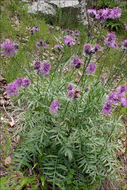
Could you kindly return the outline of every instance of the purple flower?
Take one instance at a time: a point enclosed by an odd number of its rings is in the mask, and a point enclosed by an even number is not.
[[[127,99],[125,98],[121,98],[121,104],[122,106],[127,108]]]
[[[19,78],[15,80],[14,83],[17,87],[18,88],[20,88],[22,86],[23,80],[22,78]]]
[[[49,110],[51,114],[52,114],[56,113],[59,109],[59,104],[60,106],[59,101],[55,100],[54,100],[50,106]]]
[[[44,43],[43,40],[40,40],[39,44],[40,42],[40,46],[43,46]]]
[[[125,50],[127,50],[127,39],[123,41],[122,49]]]
[[[125,29],[127,32],[127,26],[126,24]]]
[[[79,37],[78,36],[80,35],[80,31],[79,30],[75,30],[75,36]]]
[[[116,39],[116,35],[113,33],[108,33],[108,34],[105,40],[104,41],[107,46],[108,47],[113,49],[119,46],[117,44],[115,41]]]
[[[47,49],[48,46],[46,42],[45,44],[43,40],[39,40],[41,41],[37,42],[36,47],[38,48],[43,47],[41,48]]]
[[[93,74],[96,70],[96,66],[97,68],[96,64],[89,64],[87,68],[86,67],[86,71],[90,74]]]
[[[83,64],[82,60],[81,60],[77,57],[76,57],[72,60],[71,65],[74,66],[76,68],[81,68],[79,67]]]
[[[34,65],[34,69],[35,71],[39,71],[41,66],[41,62],[37,61],[35,61]]]
[[[90,44],[85,44],[84,47],[84,51],[85,53],[90,55],[91,53],[91,49],[92,49]]]
[[[58,44],[57,43],[54,47],[54,49],[56,49],[60,50],[64,47],[62,45]]]
[[[48,44],[45,42],[43,46],[44,49],[47,49],[48,48]]]
[[[40,28],[38,26],[34,26],[33,28],[32,26],[31,33],[31,35],[32,33],[33,35],[34,31],[39,31]]]
[[[41,47],[40,46],[40,42],[37,42],[36,45],[37,48]]]
[[[67,29],[66,32],[67,35],[69,35],[73,33],[73,31],[69,29]]]
[[[107,103],[107,104],[104,105],[102,109],[102,112],[106,115],[110,113],[112,109],[111,105]]]
[[[109,42],[117,40],[116,39],[116,35],[113,33],[108,33],[107,38],[107,39]]]
[[[111,10],[110,11],[108,17],[109,19],[113,19],[120,18],[121,14],[121,9],[122,8],[116,7]]]
[[[116,90],[117,93],[122,95],[126,94],[124,93],[127,92],[127,87],[124,85],[120,85],[122,86],[119,86]]]
[[[102,22],[105,22],[108,17],[109,9],[107,8],[105,9],[99,9],[96,14],[96,19],[101,19]]]
[[[103,22],[104,22],[108,19],[113,19],[120,18],[121,14],[121,8],[117,7],[116,7],[112,9],[107,8],[103,9],[100,9],[96,11],[95,9],[90,9],[88,10],[88,14],[92,15],[90,16],[97,18],[95,19],[99,19]]]
[[[5,56],[8,56],[13,57],[16,53],[18,49],[16,45],[17,44],[12,43],[8,38],[4,43],[0,44],[0,48],[1,48],[4,50],[0,52]]]
[[[75,91],[73,90],[69,90],[68,93],[68,98],[69,100],[73,98],[74,98],[75,94]]]
[[[70,47],[71,46],[75,45],[75,41],[73,37],[68,35],[66,36],[64,36],[63,41],[64,43]]]
[[[45,62],[43,63],[42,64],[40,69],[40,73],[43,75],[48,75],[51,67],[50,63]]]
[[[17,85],[13,82],[14,83],[9,83],[6,88],[6,93],[11,96],[14,95],[18,94],[18,90]]]
[[[118,47],[118,44],[115,42],[110,42],[112,43],[108,43],[107,46],[108,47],[114,49]]]
[[[112,104],[117,105],[120,101],[121,99],[121,95],[119,93],[115,92],[111,92],[107,97],[107,102],[110,104]]]
[[[73,89],[73,87],[70,83],[67,87],[67,91],[68,89],[69,91]]]
[[[31,81],[29,79],[25,78],[24,78],[22,82],[22,86],[26,88],[30,85]]]
[[[95,53],[96,52],[100,50],[101,48],[102,47],[98,44],[96,44],[94,48]]]
[[[89,14],[93,17],[97,16],[96,15],[96,10],[94,9],[88,9],[88,14]]]

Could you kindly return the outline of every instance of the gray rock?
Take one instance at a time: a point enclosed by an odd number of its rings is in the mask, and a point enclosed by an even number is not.
[[[87,0],[37,0],[33,2],[31,3],[33,4],[28,3],[28,12],[33,14],[40,13],[52,15],[55,15],[56,13],[57,8],[61,8],[62,12],[68,13],[71,7],[72,18],[72,22],[75,22],[79,16],[79,18],[78,20],[82,22],[85,26],[86,25],[88,24],[87,20],[87,16],[86,11]]]
[[[43,0],[38,0],[37,2],[33,2],[32,5],[28,4],[28,13],[32,13],[35,14],[41,12],[39,13],[54,15],[56,12],[55,8],[51,5]]]
[[[79,6],[79,1],[77,0],[47,0],[51,3],[54,4],[58,7],[60,8],[71,7],[75,7]]]

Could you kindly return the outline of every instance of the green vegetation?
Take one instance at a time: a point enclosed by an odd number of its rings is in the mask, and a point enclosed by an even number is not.
[[[126,5],[121,5],[123,16],[119,19],[107,21],[103,24],[95,23],[88,29],[74,20],[71,11],[66,15],[59,8],[55,17],[49,17],[42,15],[32,15],[27,13],[27,7],[25,3],[17,0],[1,0],[2,7],[1,20],[1,28],[0,32],[2,44],[7,38],[19,45],[17,53],[14,57],[6,57],[2,55],[0,63],[2,74],[7,80],[8,84],[20,77],[30,79],[31,83],[28,88],[20,87],[19,94],[12,98],[12,115],[19,111],[18,118],[17,128],[15,133],[19,135],[20,139],[13,154],[11,166],[8,169],[8,175],[2,177],[0,182],[2,190],[21,190],[26,189],[41,190],[97,190],[101,187],[102,182],[107,176],[112,179],[117,173],[117,168],[119,163],[116,157],[116,152],[121,148],[118,144],[118,136],[123,125],[121,118],[126,116],[126,107],[121,106],[121,102],[113,106],[110,115],[104,115],[102,109],[106,102],[106,97],[111,91],[115,91],[117,87],[126,83],[127,74],[126,53],[122,48],[123,41],[127,37],[125,29],[126,21]],[[70,47],[63,43],[63,39],[66,34],[66,28],[80,31],[80,36],[78,37],[74,46]],[[4,158],[11,152],[11,137],[8,131],[8,125],[4,124],[2,134],[6,143],[5,147],[1,146]],[[118,49],[107,48],[104,44],[104,40],[107,36],[108,30],[116,31],[116,40],[119,45]],[[34,71],[34,61],[47,62],[51,64],[49,75]],[[88,43],[92,44],[92,51],[96,44],[100,44],[103,48],[95,54],[83,54],[84,44]],[[97,1],[99,7],[112,7],[117,6],[117,2],[111,1]],[[54,115],[50,110],[53,100],[59,101],[59,108]],[[86,70],[91,62],[97,65],[96,73],[92,74]],[[81,63],[77,68],[70,64],[74,57],[80,57]],[[74,95],[69,99],[67,87],[71,83],[73,86]],[[41,39],[47,44],[48,48],[37,48],[36,45]],[[31,29],[35,25],[39,27],[39,31],[35,31],[32,36]],[[52,48],[57,44],[64,46],[61,50]]]

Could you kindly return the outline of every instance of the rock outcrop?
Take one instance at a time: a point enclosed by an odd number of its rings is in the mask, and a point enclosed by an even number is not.
[[[71,9],[72,14],[76,19],[77,15],[79,19],[78,20],[82,22],[85,25],[89,24],[88,23],[87,21],[86,0],[38,0],[34,1],[31,3],[30,4],[28,0],[24,0],[22,1],[27,1],[28,5],[28,12],[31,13],[35,14],[40,13],[52,15],[55,15],[57,10],[57,8],[61,8],[62,12],[67,13]]]

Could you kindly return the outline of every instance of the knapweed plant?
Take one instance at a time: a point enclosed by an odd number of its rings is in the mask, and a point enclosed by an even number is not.
[[[91,61],[93,56],[98,54],[101,48],[99,44],[94,45],[88,44],[84,45],[83,53],[79,56],[78,53],[79,43],[77,43],[76,38],[80,35],[80,31],[76,31],[73,35],[69,33],[63,37],[63,42],[54,46],[55,51],[61,52],[63,58],[65,50],[72,53],[66,61],[62,63],[61,59],[57,59],[58,54],[56,54],[56,64],[49,63],[49,61],[37,60],[29,66],[29,70],[22,68],[22,72],[25,71],[25,78],[18,78],[7,86],[6,91],[9,96],[14,96],[20,111],[18,129],[20,137],[20,142],[15,152],[14,158],[18,169],[26,172],[29,168],[33,172],[44,178],[43,183],[44,188],[48,187],[48,185],[52,186],[52,189],[85,189],[85,184],[92,183],[98,180],[100,181],[106,177],[114,173],[117,166],[115,151],[118,148],[117,137],[118,130],[121,122],[117,109],[121,109],[121,107],[127,107],[127,101],[126,97],[127,87],[124,85],[120,86],[111,92],[99,79],[95,74],[98,67],[96,63]],[[8,39],[6,42],[1,45],[3,56],[15,56],[18,50],[18,46],[13,43]],[[110,48],[115,48],[117,47],[115,34],[110,33],[105,40],[105,44]],[[32,35],[40,29],[36,26],[31,29]],[[40,40],[37,44],[37,48],[40,48],[44,43]],[[69,50],[75,46],[75,52]],[[126,50],[126,40],[123,45]]]

